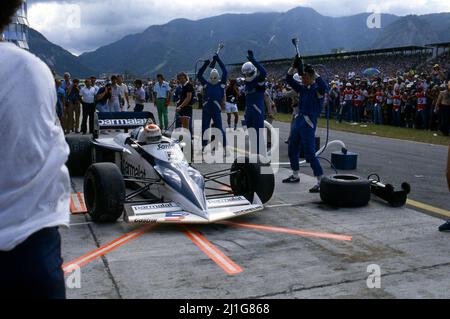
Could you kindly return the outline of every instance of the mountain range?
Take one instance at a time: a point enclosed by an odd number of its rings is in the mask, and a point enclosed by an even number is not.
[[[67,70],[74,78],[78,77],[80,78],[89,76],[98,73],[81,63],[80,59],[61,47],[52,43],[36,30],[30,28],[28,36],[30,51],[40,58],[42,60],[47,63],[47,65],[59,75],[63,75]]]
[[[369,14],[365,13],[344,17],[331,17],[323,16],[313,9],[304,7],[298,7],[283,13],[225,14],[195,21],[184,19],[177,19],[163,25],[153,25],[140,33],[127,36],[120,40],[77,57],[50,42],[33,29],[30,33],[30,49],[60,73],[66,70],[78,76],[86,76],[93,73],[127,73],[145,77],[153,77],[160,72],[170,76],[181,70],[192,71],[199,59],[211,58],[219,42],[223,42],[225,46],[221,54],[226,64],[244,61],[248,49],[254,50],[256,57],[261,60],[291,57],[295,52],[291,42],[292,37],[299,37],[301,42],[301,52],[305,55],[330,53],[336,47],[347,51],[413,45],[422,45],[430,43],[450,41],[450,13],[440,13],[424,15],[410,15],[402,17],[389,14],[381,14],[381,28],[367,28],[367,21]]]

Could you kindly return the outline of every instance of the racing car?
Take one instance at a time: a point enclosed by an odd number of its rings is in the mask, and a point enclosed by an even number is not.
[[[275,180],[269,164],[262,175],[263,164],[250,161],[248,157],[236,159],[231,168],[203,174],[187,161],[184,155],[182,140],[164,136],[156,125],[150,112],[132,113],[99,113],[95,115],[94,134],[89,136],[67,136],[66,140],[71,150],[67,165],[71,176],[84,176],[84,197],[87,209],[93,221],[100,223],[117,221],[122,215],[125,222],[132,223],[168,223],[207,224],[260,211],[273,195]]]

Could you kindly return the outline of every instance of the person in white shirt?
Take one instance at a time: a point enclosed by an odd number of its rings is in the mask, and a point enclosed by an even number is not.
[[[95,88],[91,86],[91,80],[86,78],[85,82],[85,86],[80,91],[82,102],[82,118],[81,131],[83,135],[87,134],[87,124],[89,118],[89,133],[92,134],[94,130],[94,125],[95,103],[95,96],[96,92]]]
[[[112,75],[111,80],[111,97],[109,100],[109,112],[120,112],[120,104],[121,94],[120,96],[121,90],[117,82],[117,76]]]
[[[95,90],[95,94],[97,94],[99,90],[99,88],[96,83],[97,81],[96,77],[92,76],[90,77],[91,85]]]
[[[170,104],[170,95],[171,89],[168,83],[164,79],[162,73],[157,75],[158,82],[154,85],[153,90],[155,101],[156,106],[158,114],[159,122],[161,129],[166,130],[168,129],[168,108]]]
[[[119,89],[121,98],[120,100],[121,108],[123,112],[128,112],[126,111],[130,108],[129,95],[129,91],[127,86],[124,82],[123,84],[123,80],[122,76],[119,75],[117,78],[117,82]]]
[[[7,85],[0,85],[0,133],[5,142],[0,157],[1,168],[0,173],[0,286],[3,293],[7,293],[9,298],[65,298],[65,288],[61,254],[61,241],[58,226],[69,226],[70,180],[68,170],[65,165],[69,152],[62,129],[57,123],[55,81],[47,65],[35,56],[11,43],[0,42],[0,82]],[[4,28],[21,4],[22,0],[7,0],[0,5],[0,30]]]

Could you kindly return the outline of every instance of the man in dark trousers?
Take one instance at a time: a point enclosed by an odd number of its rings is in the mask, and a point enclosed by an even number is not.
[[[85,82],[85,86],[80,91],[81,98],[82,102],[82,118],[81,131],[84,135],[87,134],[87,127],[89,122],[89,132],[91,135],[94,131],[94,125],[95,103],[95,98],[96,90],[91,84],[91,80],[86,78]]]
[[[242,66],[242,73],[245,78],[245,89],[244,89],[246,105],[245,114],[246,127],[255,129],[257,140],[257,154],[261,154],[260,144],[264,146],[264,141],[259,142],[265,137],[260,136],[260,130],[264,128],[265,112],[264,96],[266,88],[266,82],[267,72],[265,68],[255,59],[253,51],[249,50],[247,58],[249,61]]]
[[[204,73],[210,64],[209,60],[205,61],[203,66],[200,69],[197,75],[198,79],[205,89],[205,99],[206,101],[203,106],[202,119],[202,146],[205,147],[208,141],[203,139],[206,131],[210,128],[211,122],[212,120],[215,128],[222,132],[223,147],[226,148],[226,136],[222,122],[222,110],[225,100],[225,90],[227,82],[227,75],[228,73],[225,65],[217,54],[213,57],[213,61],[218,63],[222,71],[222,76],[220,76],[218,70],[214,68],[210,73],[209,82],[204,77]]]
[[[315,154],[315,134],[317,126],[317,121],[322,109],[324,95],[328,90],[327,86],[323,79],[318,75],[312,66],[308,65],[304,66],[301,58],[297,55],[294,59],[293,65],[289,70],[286,78],[287,84],[299,94],[299,109],[293,125],[290,138],[288,151],[293,174],[282,182],[285,183],[300,183],[299,172],[299,165],[300,145],[303,145],[306,161],[310,164],[318,183],[314,187],[310,189],[311,194],[320,192],[320,184],[323,174],[323,170],[318,159]],[[303,85],[293,79],[296,72],[303,78]]]

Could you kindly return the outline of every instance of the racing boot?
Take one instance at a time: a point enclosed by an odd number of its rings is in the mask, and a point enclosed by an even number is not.
[[[444,232],[449,232],[450,230],[450,220],[448,221],[444,224],[439,227],[439,231]]]
[[[284,183],[293,184],[300,183],[300,179],[297,175],[297,177],[293,175],[292,175],[288,178],[283,180],[282,182]]]

